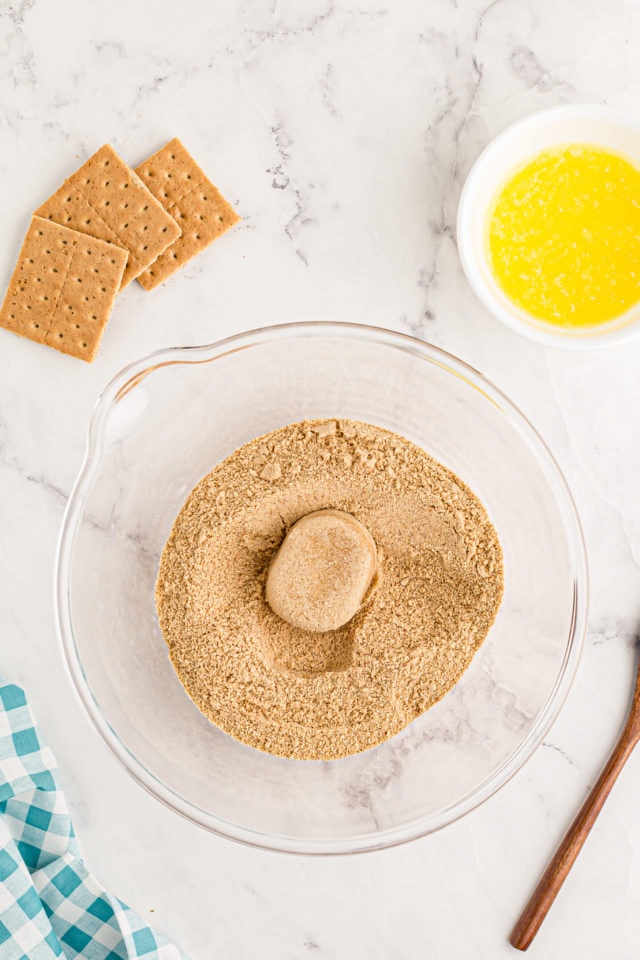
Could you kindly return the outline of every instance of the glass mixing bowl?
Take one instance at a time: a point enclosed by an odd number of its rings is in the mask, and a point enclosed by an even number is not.
[[[339,323],[314,323],[265,328],[204,347],[167,349],[129,366],[112,381],[99,400],[90,426],[87,455],[69,500],[61,532],[56,567],[56,615],[65,658],[75,690],[95,728],[133,777],[172,809],[216,833],[261,847],[303,853],[346,853],[385,847],[430,833],[470,811],[500,788],[532,754],[560,709],[574,675],[584,633],[587,602],[587,571],[579,520],[561,472],[533,427],[499,390],[463,362],[423,342],[385,330]],[[505,558],[505,594],[496,622],[467,673],[446,697],[391,740],[367,752],[337,761],[297,761],[273,757],[238,743],[206,720],[192,703],[174,673],[156,617],[154,587],[160,554],[175,518],[190,490],[211,467],[249,439],[299,419],[331,417],[359,419],[389,428],[411,439],[460,476],[480,496],[500,536]]]

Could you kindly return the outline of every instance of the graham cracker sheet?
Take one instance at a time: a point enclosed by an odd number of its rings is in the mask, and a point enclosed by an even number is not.
[[[181,230],[176,222],[147,188],[136,174],[117,154],[110,145],[104,145],[64,182],[60,188],[35,211],[36,215],[100,240],[119,246],[129,254],[122,282],[122,288],[140,274],[170,245],[180,236]]]
[[[34,215],[22,246],[19,257],[0,311],[0,326],[27,338],[88,362],[94,359],[121,283],[128,256],[123,248]]]
[[[175,138],[137,167],[136,171],[145,185],[180,227],[181,235],[156,259],[154,263],[138,275],[138,280],[145,289],[150,290],[165,280],[180,267],[220,237],[241,218],[205,174],[178,138]]]

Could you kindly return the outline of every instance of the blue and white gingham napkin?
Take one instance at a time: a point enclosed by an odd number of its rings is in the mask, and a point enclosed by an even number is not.
[[[36,724],[22,689],[0,678],[0,957],[4,960],[47,960],[82,957],[88,960],[186,960],[184,955],[161,935],[155,932],[131,909],[107,892],[88,872],[81,858],[64,795],[60,786],[55,760]]]

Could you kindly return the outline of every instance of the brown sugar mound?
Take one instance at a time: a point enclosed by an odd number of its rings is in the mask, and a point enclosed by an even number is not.
[[[477,496],[457,477],[410,441],[390,431],[361,422],[329,420],[297,422],[246,444],[214,468],[192,491],[176,520],[161,559],[156,591],[158,617],[179,679],[201,712],[229,735],[262,751],[297,759],[335,759],[366,750],[392,737],[436,702],[460,679],[493,624],[503,593],[503,556],[496,532]],[[369,531],[377,547],[378,582],[354,617],[338,629],[316,633],[288,623],[272,611],[264,596],[268,571],[288,531],[301,517],[328,508],[353,516]]]
[[[305,515],[291,527],[269,569],[266,582],[265,597],[272,610],[288,623],[308,631],[321,632],[340,628],[350,621],[360,608],[376,575],[377,552],[374,540],[361,523],[349,514],[339,511],[328,509]]]

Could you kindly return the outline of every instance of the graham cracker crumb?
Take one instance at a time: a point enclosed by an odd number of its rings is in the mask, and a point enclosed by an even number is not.
[[[264,480],[269,481],[279,480],[282,475],[282,471],[279,463],[267,463],[267,464],[260,473],[260,477]]]
[[[198,708],[221,729],[248,745],[281,756],[302,759],[334,759],[366,750],[392,737],[436,702],[460,679],[493,624],[503,593],[503,560],[497,534],[479,500],[461,480],[407,439],[371,424],[336,420],[295,423],[246,444],[212,470],[192,491],[176,520],[161,559],[156,591],[159,620],[178,676]],[[349,513],[369,531],[378,549],[378,582],[354,617],[341,628],[319,633],[298,628],[277,617],[265,600],[265,584],[269,568],[291,526],[303,516],[325,508]]]

